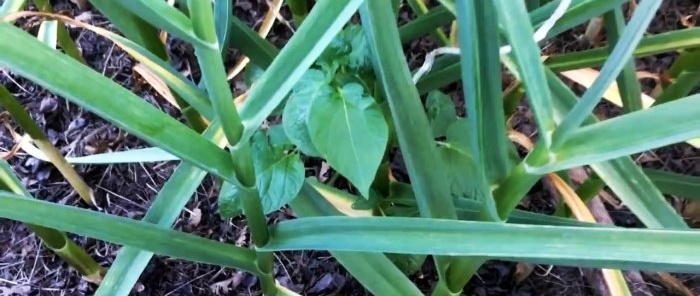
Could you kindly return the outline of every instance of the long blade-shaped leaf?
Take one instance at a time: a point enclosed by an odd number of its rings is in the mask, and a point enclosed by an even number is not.
[[[688,227],[684,221],[666,201],[664,197],[639,167],[628,156],[603,162],[595,163],[590,165],[598,175],[603,177],[605,182],[622,201],[647,227],[656,228],[672,228],[683,229]],[[552,91],[555,95],[555,113],[558,121],[565,117],[568,111],[576,105],[577,99],[574,93],[552,72],[548,70],[547,74]],[[594,124],[597,120],[591,115],[586,119],[585,124]]]
[[[484,169],[474,175],[482,177],[481,192],[490,192],[486,181],[493,183],[505,177],[510,171],[510,162],[507,155],[510,143],[506,137],[505,117],[503,111],[503,100],[500,99],[502,86],[498,39],[492,37],[493,32],[498,29],[498,20],[495,8],[490,2],[480,1],[461,1],[457,3],[458,13],[460,48],[463,57],[462,78],[464,85],[464,95],[467,107],[469,126],[472,130],[467,131],[471,139],[471,154],[478,167]]]
[[[664,193],[697,200],[700,200],[700,177],[692,176],[657,170],[644,170],[644,172],[654,183],[660,190]]]
[[[525,4],[521,1],[498,0],[494,2],[498,11],[499,17],[505,28],[508,38],[513,49],[513,54],[521,72],[520,77],[525,87],[529,100],[530,106],[533,112],[539,131],[541,141],[548,147],[551,141],[551,135],[555,128],[555,124],[553,118],[553,109],[551,105],[551,97],[544,74],[543,66],[539,59],[541,51],[533,39],[534,31],[530,24]]]
[[[393,18],[386,17],[393,14],[392,9],[387,1],[370,1],[363,3],[360,13],[365,33],[373,55],[373,66],[383,89],[384,94],[387,99],[394,122],[399,144],[411,179],[411,185],[415,194],[419,211],[422,217],[435,217],[451,219],[456,219],[456,213],[449,192],[446,180],[446,172],[442,169],[443,163],[434,163],[437,155],[433,142],[433,136],[417,90],[413,85],[408,67],[403,54],[398,31]],[[439,288],[445,290],[450,290],[446,281],[447,269],[452,258],[438,257],[435,261],[440,277]]]
[[[430,32],[436,28],[450,23],[454,18],[453,14],[443,6],[435,8],[424,14],[420,15],[414,20],[400,27],[399,32],[402,43],[407,43],[421,36]]]
[[[155,55],[164,60],[168,60],[168,55],[165,46],[159,37],[159,31],[151,25],[138,16],[129,11],[120,5],[118,1],[108,0],[90,0],[90,3],[109,19],[110,23],[117,27],[122,34],[132,41],[142,46]]]
[[[623,109],[627,112],[634,112],[642,109],[641,86],[637,79],[636,69],[636,65],[633,59],[628,59],[625,64],[620,75],[617,79],[617,83],[622,101],[623,105]],[[625,22],[622,8],[619,7],[605,14],[605,26],[608,39],[611,44],[615,44],[619,41],[621,32],[623,31]]]
[[[195,51],[202,73],[202,78],[208,92],[210,100],[219,120],[230,145],[236,145],[240,139],[243,131],[243,126],[237,109],[234,103],[232,94],[226,78],[226,72],[218,45],[217,34],[214,21],[214,16],[212,6],[208,1],[194,0],[189,0],[188,6],[193,22],[193,28],[198,38],[209,44],[216,44],[216,47],[195,45]]]
[[[59,55],[26,33],[6,23],[0,23],[0,34],[14,42],[0,42],[0,63],[14,72],[33,81],[108,120],[148,142],[227,180],[234,181],[232,160],[228,154],[190,129],[176,120],[168,116],[120,86],[67,56]],[[43,67],[50,64],[54,66]]]
[[[252,62],[260,67],[265,68],[269,67],[272,62],[279,52],[279,49],[275,45],[259,36],[259,34],[250,28],[243,22],[235,16],[232,16],[230,27],[230,34],[237,37],[231,42],[232,47],[238,49],[241,53],[249,58]]]
[[[216,36],[219,43],[219,47],[220,51],[224,51],[224,50],[229,44],[231,34],[230,30],[231,20],[233,18],[232,11],[232,1],[214,1],[214,19],[216,31]]]
[[[244,126],[244,133],[241,141],[247,140],[254,132],[269,114],[271,114],[305,72],[317,58],[355,12],[364,0],[339,0],[335,1],[321,1],[316,4],[304,22],[277,57],[267,69],[250,91],[247,101],[240,111]]]
[[[676,50],[680,50],[689,48],[700,47],[700,28],[688,28],[644,37],[640,42],[634,53],[635,57],[644,57]],[[607,46],[598,48],[576,52],[550,56],[545,63],[552,71],[563,71],[582,68],[599,66],[604,63],[607,58],[610,51],[610,47]]]
[[[532,172],[552,172],[586,164],[599,162],[649,150],[695,138],[700,136],[700,117],[697,116],[700,111],[700,94],[641,111],[636,112],[604,121],[596,124],[583,127],[571,134],[570,138],[556,153],[556,161],[543,167],[532,168]],[[645,133],[639,133],[640,129]]]
[[[27,227],[39,237],[43,241],[45,245],[73,267],[82,275],[92,280],[99,280],[102,275],[102,267],[83,249],[70,239],[64,233],[54,229],[36,225],[27,224]],[[30,194],[22,184],[22,183],[13,172],[10,166],[4,159],[0,159],[0,191],[8,191],[27,198],[33,198]]]
[[[420,18],[420,17],[425,15],[429,12],[424,0],[408,0],[407,2],[416,16]],[[430,32],[431,37],[437,42],[439,46],[445,46],[449,44],[449,39],[442,30],[442,28],[437,28]],[[399,34],[401,37],[401,28],[399,28]]]
[[[549,32],[545,40],[557,35],[592,18],[612,9],[626,0],[613,0],[609,1],[591,0],[572,0],[570,7],[562,18],[555,25]],[[460,78],[459,74],[460,68],[459,64],[452,63],[446,63],[441,67],[436,65],[431,72],[424,76],[417,85],[420,93],[423,94],[456,81]],[[402,36],[402,41],[406,42],[414,39],[421,35],[426,33],[435,26],[447,24],[451,14],[447,11],[443,11],[439,16],[444,23],[439,23],[430,27],[422,27],[423,23],[422,18],[417,19],[404,26],[406,30],[406,34],[412,33],[418,29],[424,30],[409,36],[405,40]],[[530,13],[530,19],[535,27],[541,26],[543,22],[549,18],[559,5],[562,0],[556,0],[548,3]],[[586,66],[594,66],[603,63],[607,57],[608,51],[594,49],[595,55],[582,60],[578,57],[566,58],[563,62],[568,63],[567,67],[575,67],[579,63],[593,63]],[[691,47],[698,42],[685,41],[686,46]],[[555,65],[559,63],[556,56],[551,59],[558,61],[556,63],[552,62],[546,64]],[[677,41],[673,43],[685,43],[682,41]],[[688,37],[696,37],[688,33]],[[573,52],[571,55],[578,54]]]
[[[384,254],[364,252],[352,252],[334,251],[330,253],[366,288],[376,295],[422,295],[420,292],[410,281]],[[312,180],[308,180],[304,186],[298,197],[293,200],[290,204],[295,213],[302,217],[329,216],[342,216],[343,214],[324,198],[316,188],[320,186],[319,190],[332,191],[337,194],[336,189],[332,188],[327,188],[323,185]]]
[[[43,226],[50,226],[56,229],[118,244],[132,246],[158,254],[204,263],[236,268],[254,273],[258,273],[255,261],[255,252],[249,249],[227,244],[172,230],[164,229],[160,226],[145,222],[134,221],[130,219],[38,200],[30,199],[10,193],[0,192],[0,217]]]
[[[686,227],[684,223],[667,203],[662,195],[630,158],[626,157],[592,165],[598,172],[612,176],[619,175],[629,176],[629,178],[609,178],[605,180],[618,197],[647,225],[654,227],[682,228]],[[529,173],[525,170],[527,158],[523,163],[517,166],[508,178],[495,189],[494,196],[497,201],[500,217],[507,217],[518,204],[520,200],[542,175],[533,173]],[[578,101],[574,93],[551,71],[546,72],[549,81],[549,85],[554,95],[555,119],[560,122]],[[545,150],[537,146],[528,157],[542,160],[546,160]],[[594,116],[590,116],[585,123],[590,124],[595,122]],[[508,63],[509,68],[514,65]]]
[[[200,39],[194,31],[191,20],[184,14],[164,1],[136,0],[119,0],[118,3],[127,10],[154,26],[162,29],[194,45],[203,46],[209,46],[218,50],[217,44],[208,42]]]
[[[35,142],[78,194],[86,203],[92,206],[93,202],[92,191],[82,178],[62,155],[60,151],[51,143],[48,137],[44,132],[33,120],[30,115],[19,102],[4,86],[0,85],[0,106],[3,106],[12,116],[18,124]]]
[[[635,47],[637,46],[648,26],[662,2],[655,0],[644,0],[635,10],[634,14],[627,27],[621,35],[617,43],[610,56],[601,69],[601,74],[590,88],[585,93],[580,101],[561,123],[553,137],[556,138],[554,145],[554,149],[564,143],[573,130],[579,127],[588,116],[601,99],[603,94],[619,74],[622,70],[626,63],[631,57]]]
[[[621,5],[625,2],[629,2],[626,0],[580,0],[578,1],[572,1],[572,5],[568,11],[555,25],[548,33],[546,37],[552,37],[560,34],[597,16],[599,16]],[[548,18],[548,13],[543,16]]]
[[[478,220],[502,222],[497,214],[489,184],[507,176],[510,164],[507,154],[509,142],[506,138],[503,110],[503,102],[501,98],[501,69],[498,51],[499,45],[498,39],[488,37],[499,28],[497,11],[492,2],[478,1],[461,1],[457,3],[460,45],[462,60],[462,77],[464,86],[464,96],[467,103],[469,126],[468,134],[470,138],[470,151],[478,169],[470,174],[476,176],[477,194],[480,198],[484,207]],[[448,289],[453,292],[459,291],[486,260],[485,258],[470,258],[452,263],[448,270],[446,281]]]
[[[667,270],[682,272],[700,272],[700,263],[697,259],[696,245],[700,243],[700,232],[689,230],[652,230],[613,228],[587,228],[520,225],[486,222],[473,222],[423,218],[373,217],[324,217],[299,219],[282,222],[272,227],[272,237],[269,243],[260,249],[267,251],[302,250],[328,250],[386,252],[406,254],[428,254],[484,256],[494,258],[504,258],[564,265],[615,268],[620,269]]]
[[[402,151],[422,216],[431,217],[455,218],[454,206],[450,200],[443,170],[435,170],[435,159],[437,158],[432,138],[432,132],[416,89],[412,85],[410,75],[398,37],[398,31],[393,20],[385,17],[391,14],[391,6],[381,1],[366,1],[361,10],[361,14],[364,29],[374,57],[374,67],[382,86],[394,119],[399,145]]]
[[[12,13],[19,11],[23,9],[26,3],[26,0],[7,0],[3,2],[3,3],[0,7],[0,17],[3,17]]]

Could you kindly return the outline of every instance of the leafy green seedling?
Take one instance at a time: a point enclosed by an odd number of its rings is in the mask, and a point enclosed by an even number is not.
[[[286,153],[286,149],[289,145],[283,141],[275,145],[271,144],[266,133],[258,132],[251,139],[252,156],[255,175],[255,187],[261,200],[264,214],[268,214],[280,209],[298,194],[304,182],[304,167],[298,153]],[[220,215],[224,218],[231,218],[242,214],[242,195],[249,190],[241,190],[235,185],[227,182],[223,184],[219,198]]]
[[[291,142],[295,144],[301,152],[309,156],[322,157],[337,171],[351,182],[365,198],[370,198],[370,188],[384,156],[389,137],[388,123],[380,106],[372,95],[374,91],[370,86],[375,86],[369,55],[369,48],[362,27],[351,25],[337,35],[317,61],[315,67],[309,70],[296,85],[283,111],[283,126]]]

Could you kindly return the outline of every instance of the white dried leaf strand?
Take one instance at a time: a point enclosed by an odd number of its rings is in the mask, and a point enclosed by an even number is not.
[[[565,14],[571,4],[572,0],[563,0],[555,10],[553,13],[533,35],[535,42],[539,42],[545,39],[547,35],[555,25],[558,20]],[[455,55],[460,55],[460,50],[456,47],[442,47],[434,50],[427,54],[423,64],[413,76],[413,83],[416,84],[424,74],[430,71],[434,63],[435,59],[438,55],[448,54]],[[506,55],[511,53],[512,48],[509,44],[500,48],[499,51],[500,55]]]

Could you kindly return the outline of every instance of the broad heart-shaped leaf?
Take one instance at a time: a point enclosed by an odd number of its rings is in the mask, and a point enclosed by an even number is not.
[[[306,72],[294,88],[294,89],[288,100],[283,112],[283,126],[286,133],[292,143],[298,147],[300,151],[309,156],[317,157],[321,156],[311,140],[307,123],[312,103],[319,97],[332,97],[333,89],[329,84],[327,77],[323,72],[319,70],[312,69]]]
[[[449,96],[439,91],[433,91],[428,94],[426,101],[427,114],[435,138],[441,137],[446,135],[449,126],[458,119],[457,116],[455,107],[453,102]]]
[[[388,127],[382,111],[372,98],[364,94],[363,87],[358,84],[351,83],[344,86],[330,96],[317,98],[311,107],[311,113],[308,119],[308,125],[311,138],[315,146],[332,167],[352,182],[359,191],[365,198],[369,197],[369,189],[383,157],[388,140]]]

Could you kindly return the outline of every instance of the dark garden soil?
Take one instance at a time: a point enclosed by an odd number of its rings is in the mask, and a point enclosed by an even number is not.
[[[79,155],[146,147],[145,143],[127,134],[94,115],[0,68],[0,82],[19,98],[46,132],[51,140],[64,154]],[[41,245],[40,241],[21,223],[0,219],[0,295],[93,295],[96,286],[81,279],[77,273]],[[132,295],[260,295],[255,276],[235,270],[155,256],[142,275]],[[77,170],[89,185],[95,189],[99,211],[136,219],[142,218],[156,194],[173,170],[176,163],[98,166],[76,166]],[[509,262],[491,261],[482,267],[465,289],[466,295],[596,295],[595,281],[586,276],[591,271],[578,268],[537,265],[526,278],[519,280],[521,266]],[[276,255],[275,275],[281,284],[305,295],[364,295],[369,294],[327,252],[283,252]],[[168,113],[179,118],[179,112],[156,94],[151,87],[132,71],[135,62],[110,42],[86,30],[70,29],[87,61],[94,69],[131,90],[150,103]],[[217,188],[211,179],[207,179],[186,207],[175,225],[176,229],[214,240],[243,245],[249,244],[248,231],[243,220],[221,220],[216,204]],[[60,174],[51,165],[20,153],[8,160],[31,193],[39,199],[86,208]],[[645,166],[700,176],[700,152],[683,143],[640,155],[635,158]],[[682,28],[680,18],[697,13],[698,0],[667,0],[649,32],[656,33]],[[555,196],[544,182],[533,188],[521,208],[550,214],[555,208]],[[83,237],[71,236],[104,266],[109,266],[117,253],[119,246]],[[239,0],[235,6],[236,14],[257,29],[267,9],[266,0]],[[547,45],[545,51],[550,54],[580,50],[590,46],[580,40],[583,28],[565,33]],[[170,49],[176,67],[198,78],[196,61],[189,45],[171,40]],[[6,112],[0,111],[0,153],[9,151],[15,144],[10,131],[21,132]],[[648,274],[643,274],[645,286],[632,285],[635,295],[678,295]],[[428,37],[407,45],[405,51],[412,67],[418,67],[433,44]],[[660,74],[674,59],[674,53],[637,60],[638,69]],[[621,226],[640,226],[639,221],[624,208],[617,208],[607,204],[614,221]],[[412,278],[424,292],[428,292],[436,281],[429,261],[422,272]],[[284,22],[276,22],[269,39],[281,47],[292,33]],[[512,124],[528,136],[535,132],[524,105]],[[696,294],[700,294],[700,276],[674,275]],[[71,16],[81,14],[70,1],[53,1],[56,9]],[[451,94],[463,112],[463,102],[460,85],[454,84],[442,90]],[[111,27],[106,19],[93,10],[88,22],[103,27]],[[287,208],[270,216],[270,222],[294,218],[294,214]],[[599,109],[601,115],[617,114],[617,108],[605,105]],[[18,23],[36,33],[36,22],[24,20]],[[308,162],[308,174],[313,175],[319,171],[319,163]],[[414,17],[405,8],[399,16],[403,23]],[[226,62],[231,66],[238,59],[237,53],[231,51]],[[398,154],[394,166],[400,178],[402,164]],[[245,87],[241,80],[232,84],[237,94]],[[682,210],[682,201],[674,198],[675,206]],[[282,18],[291,19],[283,7]]]

